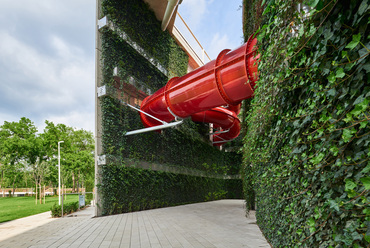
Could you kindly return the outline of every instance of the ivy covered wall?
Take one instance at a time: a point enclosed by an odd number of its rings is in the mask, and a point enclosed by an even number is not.
[[[160,28],[161,24],[145,2],[140,0],[102,0],[101,5],[101,12],[99,19],[106,15],[110,24],[98,31],[101,38],[102,84],[111,90],[119,92],[118,97],[115,92],[99,98],[101,110],[101,155],[106,155],[106,163],[99,165],[99,178],[98,191],[100,195],[100,207],[102,215],[119,213],[166,206],[224,198],[241,198],[242,186],[240,179],[225,179],[225,175],[234,175],[239,174],[242,155],[231,152],[223,152],[209,145],[208,136],[204,135],[209,131],[206,124],[198,124],[186,119],[179,127],[164,130],[160,133],[151,132],[129,136],[125,136],[125,132],[145,127],[141,123],[138,112],[133,110],[121,102],[126,98],[124,88],[127,83],[133,84],[138,89],[150,94],[166,84],[169,79],[175,76],[181,76],[187,73],[188,57],[167,31],[163,32]],[[171,172],[151,169],[158,165],[171,167]],[[186,173],[175,173],[173,168],[177,169]]]
[[[266,0],[250,2],[260,2],[263,12],[260,18],[248,18],[259,25],[258,45],[261,58],[259,65],[260,79],[246,119],[248,130],[244,140],[244,159],[243,178],[249,209],[256,196],[257,222],[266,237],[274,247],[370,247],[370,241],[370,109],[369,105],[370,97],[370,8],[369,1],[327,0],[293,1]]]

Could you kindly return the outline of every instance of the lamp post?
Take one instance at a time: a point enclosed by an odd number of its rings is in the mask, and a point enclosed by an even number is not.
[[[60,162],[60,143],[62,143],[65,141],[59,141],[58,144],[58,191],[59,201],[59,205],[61,205],[61,190],[60,186],[61,182],[61,177]]]

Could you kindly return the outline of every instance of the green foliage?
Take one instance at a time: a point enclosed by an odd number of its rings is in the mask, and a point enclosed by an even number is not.
[[[266,1],[260,0],[243,0],[243,22],[244,38],[246,42],[250,35],[256,33],[261,23],[262,19],[262,10],[263,12],[262,3]]]
[[[85,185],[85,189],[86,191],[84,192],[93,192],[94,190],[94,181],[92,180],[86,180]],[[94,197],[93,193],[87,193],[85,194],[86,198],[87,205],[89,205],[91,201],[92,201]]]
[[[112,76],[114,67],[119,68],[119,75],[122,80],[128,82],[130,76],[134,78],[138,88],[142,87],[147,88],[153,91],[161,87],[166,83],[168,78],[145,58],[141,55],[125,41],[121,38],[118,33],[111,30],[106,29],[102,31],[103,54],[104,60],[104,68],[103,72],[104,78],[104,84],[109,85],[113,85],[115,82]]]
[[[239,154],[222,152],[206,144],[196,136],[189,136],[189,130],[173,129],[168,129],[159,134],[155,132],[124,137],[125,130],[133,129],[141,124],[138,114],[124,106],[117,100],[106,96],[102,101],[102,111],[105,117],[103,121],[103,147],[105,154],[112,156],[119,161],[125,158],[139,163],[144,161],[200,170],[211,173],[230,174],[238,174],[241,158]],[[103,203],[104,214],[112,214],[182,204],[192,202],[205,201],[206,194],[228,189],[230,198],[240,198],[241,193],[240,180],[228,180],[189,176],[132,168],[126,168],[124,164],[117,162],[101,168],[102,182],[99,189],[104,198]],[[231,181],[239,181],[233,184],[226,184]]]
[[[40,139],[36,136],[37,129],[32,122],[27,118],[23,117],[17,122],[7,122],[6,120],[0,128],[0,168],[1,178],[0,187],[5,184],[12,185],[14,191],[16,186],[22,182],[23,177],[27,162],[28,163],[35,163],[39,155],[40,147]]]
[[[222,189],[219,190],[215,192],[210,192],[206,195],[205,200],[206,201],[218,200],[226,198],[226,196],[228,192]]]
[[[79,173],[92,176],[94,168],[94,140],[92,132],[81,129],[82,130],[76,130],[63,124],[59,124],[55,125],[53,122],[46,121],[46,126],[44,131],[41,135],[44,141],[43,146],[47,153],[48,159],[52,160],[54,164],[58,164],[55,156],[58,152],[58,141],[65,141],[60,145],[61,163],[63,163],[63,168],[70,176],[73,172],[76,176]]]
[[[207,172],[221,174],[238,174],[241,161],[241,155],[232,152],[226,153],[219,150],[205,143],[196,132],[191,128],[194,123],[189,120],[180,128],[176,129],[164,129],[160,135],[156,132],[146,133],[124,137],[125,131],[134,129],[143,128],[138,113],[123,105],[117,100],[110,97],[105,97],[102,101],[102,111],[104,115],[103,128],[103,146],[105,154],[109,154],[118,157],[157,163],[172,165],[201,170]]]
[[[37,129],[32,122],[28,118],[22,117],[19,122],[5,122],[0,128],[0,174],[1,176],[0,187],[11,185],[15,188],[22,185],[27,186],[28,181],[32,184],[42,184],[57,185],[57,155],[58,141],[63,140],[61,148],[62,179],[64,184],[72,184],[72,175],[75,175],[75,181],[78,178],[85,181],[94,179],[94,141],[92,133],[84,130],[76,130],[63,124],[55,124],[45,120],[46,126],[44,132],[39,134],[37,133]]]
[[[120,1],[118,0],[104,0],[102,6],[103,14],[107,15],[114,25],[124,32],[150,56],[156,59],[163,67],[167,69],[169,73],[166,81],[175,76],[183,75],[187,69],[187,56],[177,44],[167,31],[162,32],[161,28],[161,23],[156,18],[154,13],[145,2],[133,0]],[[142,63],[134,63],[134,65],[139,67],[148,63],[147,61],[139,61]],[[144,73],[144,71],[136,69],[135,72]],[[132,65],[133,60],[126,58]],[[114,50],[117,52],[124,48],[123,47],[118,50]],[[150,69],[150,73],[154,72]],[[151,86],[152,83],[147,85]],[[119,60],[114,61],[118,62]]]
[[[261,59],[259,64],[260,78],[247,120],[248,124],[248,131],[244,141],[244,187],[248,200],[255,192],[257,205],[257,218],[260,228],[274,247],[368,247],[370,240],[370,212],[369,177],[370,165],[369,156],[370,128],[369,124],[370,78],[369,6],[368,1],[308,1],[304,3],[312,7],[307,15],[296,11],[295,1],[266,1],[262,24],[258,36]]]
[[[86,200],[85,198],[86,205],[90,205],[92,200],[94,199],[94,197],[93,193],[87,193],[85,194]]]
[[[129,212],[183,204],[215,199],[207,198],[209,194],[220,199],[228,196],[226,190],[228,180],[203,177],[199,177],[169,173],[168,172],[147,170],[132,167],[128,167],[123,164],[109,164],[101,167],[103,177],[99,189],[104,197],[102,209],[104,210],[103,215]]]
[[[125,137],[123,131],[132,129],[140,123],[137,113],[120,104],[118,100],[106,96],[102,101],[102,111],[105,117],[103,121],[103,148],[105,153],[116,158],[128,158],[139,163],[144,161],[202,170],[210,173],[231,174],[238,174],[241,161],[240,155],[233,153],[224,153],[212,147],[195,137],[189,136],[189,129],[186,134],[183,130],[173,129],[164,130],[161,135],[154,132]],[[104,214],[112,214],[182,204],[186,203],[203,201],[208,193],[218,192],[224,190],[229,192],[228,197],[233,198],[241,198],[241,180],[228,180],[180,175],[156,171],[144,170],[137,168],[128,168],[118,162],[100,167],[102,179],[99,189],[104,198],[103,203]]]
[[[13,165],[17,164],[23,160],[27,159],[31,162],[35,161],[34,146],[37,144],[36,139],[37,128],[34,125],[28,118],[22,117],[19,122],[9,122],[5,121],[0,130],[0,156],[4,158],[8,163]]]
[[[74,212],[78,210],[79,206],[79,202],[77,200],[76,202],[72,202],[64,204],[63,205],[63,215],[67,215]],[[62,215],[62,206],[56,203],[50,208],[51,212],[51,216],[54,217],[61,217]]]
[[[225,181],[225,190],[227,193],[226,199],[243,199],[243,189],[242,180],[240,179],[228,179],[226,180]]]
[[[189,168],[207,172],[211,174],[238,174],[241,162],[241,154],[225,153],[209,145],[203,134],[207,128],[204,124],[197,124],[185,119],[180,127],[164,130],[160,133],[154,132],[146,133],[125,137],[127,131],[143,128],[138,112],[132,110],[124,105],[118,99],[108,96],[100,98],[102,115],[102,138],[103,154],[117,161],[100,167],[101,181],[99,187],[102,197],[102,204],[103,214],[112,214],[187,203],[203,201],[208,193],[221,192],[228,187],[240,191],[233,191],[233,197],[239,197],[241,189],[240,182],[228,185],[225,180],[221,179],[180,175],[157,171],[145,170],[126,166],[122,161],[129,160],[138,163],[148,162],[172,166]],[[170,78],[187,74],[188,57],[167,31],[163,32],[160,28],[161,24],[144,1],[129,0],[125,1],[111,0],[105,0],[102,4],[102,11],[112,23],[113,29],[107,28],[101,30],[103,66],[103,85],[123,89],[123,83],[129,83],[133,78],[135,88],[145,91],[149,89],[152,93],[165,85]],[[113,75],[113,69],[117,66],[120,82]],[[122,97],[126,97],[123,92]]]

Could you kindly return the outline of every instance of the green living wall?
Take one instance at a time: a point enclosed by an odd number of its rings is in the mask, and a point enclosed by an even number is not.
[[[369,1],[320,0],[301,1],[263,0],[265,1],[252,1],[264,10],[259,23],[258,37],[261,60],[259,64],[260,77],[254,99],[251,104],[247,118],[248,130],[245,137],[243,179],[247,202],[252,203],[254,194],[257,207],[257,222],[266,237],[274,247],[370,247],[370,126],[369,122],[370,114],[370,36],[370,8]]]
[[[160,133],[152,132],[128,136],[124,136],[127,131],[143,128],[138,112],[124,105],[114,94],[100,98],[102,115],[102,139],[103,153],[107,158],[107,163],[100,166],[100,179],[99,190],[102,197],[102,214],[112,214],[187,203],[218,199],[228,197],[241,198],[242,185],[240,179],[223,179],[223,175],[234,175],[239,174],[242,155],[231,152],[223,152],[209,145],[204,134],[208,132],[208,127],[204,124],[199,124],[186,120],[178,128],[166,129]],[[153,93],[166,84],[168,80],[174,76],[181,76],[187,73],[188,57],[167,31],[163,32],[160,28],[161,24],[144,1],[132,0],[104,0],[101,5],[103,16],[107,16],[112,26],[100,29],[102,44],[101,48],[103,67],[103,84],[112,89],[117,86],[117,78],[113,77],[114,68],[118,68],[117,72],[121,80],[117,88],[123,90],[123,82],[133,82],[136,87]],[[143,164],[164,165],[172,168],[187,169],[191,172],[186,175],[147,169],[143,169]]]

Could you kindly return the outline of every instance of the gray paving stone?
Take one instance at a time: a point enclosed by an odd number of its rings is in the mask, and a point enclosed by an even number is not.
[[[103,217],[93,218],[94,211],[92,207],[76,213],[71,217],[55,219],[50,218],[50,213],[45,213],[5,223],[0,224],[0,247],[30,247],[35,248],[50,247],[103,248],[107,247],[140,248],[231,248],[235,247],[264,248],[270,247],[261,233],[256,223],[253,211],[247,219],[245,215],[244,200],[221,200],[216,201],[172,207]]]

